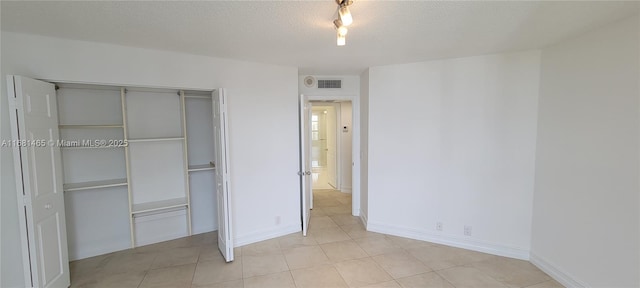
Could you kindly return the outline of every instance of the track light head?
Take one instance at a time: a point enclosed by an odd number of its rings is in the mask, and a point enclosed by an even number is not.
[[[338,32],[337,39],[337,46],[344,46],[346,43],[346,36],[344,35],[340,35]]]
[[[352,24],[353,20],[353,19],[348,7],[346,6],[340,6],[339,11],[339,18],[342,22],[344,26],[348,26]]]
[[[338,36],[339,35],[346,36],[347,32],[348,34],[348,29],[345,27],[343,26],[337,29]]]
[[[335,0],[337,4],[337,5],[342,6],[351,6],[349,5],[353,4],[353,0]]]
[[[351,0],[335,0],[339,6],[338,11],[338,19],[334,20],[333,22],[337,31],[337,46],[344,46],[346,43],[346,35],[348,31],[346,27],[353,23],[353,19],[349,10],[348,6],[354,2]]]

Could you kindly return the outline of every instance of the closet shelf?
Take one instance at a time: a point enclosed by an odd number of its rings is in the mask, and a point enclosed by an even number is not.
[[[192,165],[188,167],[188,171],[191,172],[200,171],[215,170],[215,166],[214,166],[210,164],[205,164],[201,165]]]
[[[145,142],[149,142],[168,141],[174,141],[183,140],[186,138],[182,137],[167,137],[165,138],[148,138],[132,139],[128,139],[128,142],[132,143]]]
[[[128,185],[127,179],[111,179],[109,180],[93,181],[77,183],[68,183],[63,185],[63,190],[67,192],[74,191],[88,190],[92,189],[105,188],[113,187],[124,186]]]
[[[116,145],[109,146],[105,145],[103,146],[96,144],[96,146],[65,146],[61,147],[61,149],[66,150],[86,149],[107,149],[122,148],[126,147],[124,145],[120,146],[114,146]]]
[[[186,197],[180,197],[182,198],[177,198],[165,200],[151,202],[136,204],[132,205],[132,214],[137,214],[162,210],[186,206],[188,206]]]
[[[111,125],[109,124],[107,125],[59,125],[59,128],[62,129],[87,129],[106,128],[123,128],[123,125],[121,124],[115,124]]]

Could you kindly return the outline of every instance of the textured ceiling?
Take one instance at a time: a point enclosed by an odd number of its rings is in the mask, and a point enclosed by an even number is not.
[[[317,1],[174,1],[170,2],[104,1],[33,2],[29,1],[1,2],[1,30],[157,49],[299,67],[301,74],[355,74],[370,66],[411,62],[540,48],[609,23],[639,13],[640,2],[632,1],[625,2],[605,1],[596,2],[518,1],[474,2],[446,1],[372,1],[355,0],[351,8],[355,23],[349,27],[346,46],[337,47],[332,21],[337,16],[335,0]]]

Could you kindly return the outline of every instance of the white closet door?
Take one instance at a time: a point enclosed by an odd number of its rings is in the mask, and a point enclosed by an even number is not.
[[[223,89],[216,89],[212,95],[213,117],[214,140],[215,150],[215,163],[216,167],[215,171],[217,188],[216,188],[218,211],[218,245],[221,252],[227,262],[234,261],[231,218],[230,189],[228,147],[227,122],[226,96]]]
[[[14,145],[14,154],[18,195],[22,203],[20,216],[21,222],[26,228],[23,238],[23,254],[28,260],[26,265],[32,264],[25,271],[31,271],[31,279],[26,279],[29,286],[40,287],[68,287],[70,283],[62,173],[60,148],[56,144],[59,139],[58,126],[58,119],[55,86],[49,83],[18,76],[8,76],[9,102],[15,105],[11,109],[12,139],[22,141]]]

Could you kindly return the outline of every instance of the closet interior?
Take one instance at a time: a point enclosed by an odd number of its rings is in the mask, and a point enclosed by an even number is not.
[[[70,260],[74,260],[211,231],[217,230],[217,217],[212,110],[212,91],[206,91],[69,84],[57,83],[57,95],[63,171],[68,243]]]

